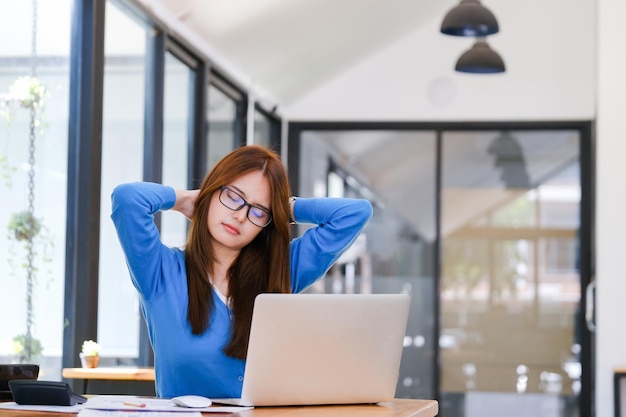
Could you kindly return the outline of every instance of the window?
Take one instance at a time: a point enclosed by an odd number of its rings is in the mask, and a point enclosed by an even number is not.
[[[131,283],[123,254],[111,218],[111,193],[114,187],[121,183],[142,180],[143,158],[144,105],[146,38],[146,28],[126,15],[111,3],[106,2],[104,90],[102,145],[102,165],[99,282],[98,341],[103,347],[101,354],[103,358],[110,357],[133,359],[138,356],[140,310],[136,291]]]
[[[3,301],[0,305],[0,317],[12,319],[2,321],[0,336],[0,362],[28,361],[41,364],[40,376],[52,380],[61,378],[66,220],[68,110],[69,84],[68,60],[70,47],[71,0],[61,0],[53,2],[36,2],[37,10],[32,10],[32,2],[17,2],[0,6],[1,13],[12,16],[0,27],[0,33],[6,40],[0,53],[0,164],[0,223],[2,227],[0,243],[0,274],[3,278],[2,290]],[[10,225],[33,217],[40,226],[33,238],[32,263],[28,267],[28,239],[16,235]],[[19,87],[38,86],[43,87],[33,96],[40,106],[31,119],[30,104],[25,100],[29,95]],[[30,333],[32,359],[25,359],[24,343],[14,343],[15,338],[22,342],[26,333]],[[30,47],[34,33],[37,41],[35,55]],[[33,132],[31,149],[31,120],[38,123]],[[33,15],[37,16],[36,27],[32,27]]]
[[[230,95],[216,85],[212,84],[208,86],[208,107],[207,111],[208,129],[207,162],[206,173],[223,157],[239,145],[240,125],[241,120],[238,116],[238,102]]]
[[[193,80],[193,71],[187,65],[170,53],[167,53],[165,63],[164,123],[163,144],[163,168],[162,183],[180,189],[186,189],[188,185],[188,170],[189,164],[188,156],[189,142],[191,141],[189,128],[191,115],[190,100],[191,85]],[[161,215],[161,238],[165,245],[182,247],[186,241],[187,220],[179,213],[171,211],[163,211]]]

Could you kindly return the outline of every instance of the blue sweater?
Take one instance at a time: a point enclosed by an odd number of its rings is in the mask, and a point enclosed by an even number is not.
[[[132,282],[140,296],[141,305],[155,357],[156,395],[167,398],[187,394],[196,394],[214,398],[241,397],[245,361],[227,356],[222,351],[231,336],[231,311],[214,292],[214,305],[208,329],[202,334],[194,336],[186,319],[188,299],[184,250],[167,247],[161,241],[153,216],[157,211],[171,209],[175,202],[175,190],[170,187],[152,183],[131,183],[117,186],[112,194],[112,218],[129,267]],[[297,198],[294,207],[294,215],[298,222],[316,224],[290,243],[290,265],[292,292],[300,292],[322,277],[343,252],[349,247],[366,225],[372,214],[372,207],[368,200],[328,198]]]

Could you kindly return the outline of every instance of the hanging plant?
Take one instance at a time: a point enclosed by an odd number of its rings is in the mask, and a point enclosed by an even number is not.
[[[23,76],[17,78],[9,88],[9,92],[3,95],[4,101],[9,105],[16,104],[23,108],[29,109],[34,108],[42,108],[45,101],[46,93],[46,87],[42,84],[38,78],[29,76]]]
[[[43,135],[45,126],[40,117],[35,115],[43,116],[45,101],[49,94],[47,88],[38,78],[29,76],[20,76],[9,87],[8,93],[0,95],[2,106],[0,109],[0,114],[7,119],[10,125],[13,120],[16,108],[31,110],[32,122],[34,128],[39,130]]]
[[[41,230],[42,225],[40,220],[35,217],[28,211],[24,211],[12,214],[7,227],[9,232],[13,234],[16,241],[25,241],[34,240]]]
[[[54,242],[49,232],[42,219],[36,218],[30,211],[27,210],[11,214],[7,227],[7,237],[9,241],[19,242],[23,247],[23,251],[28,251],[29,246],[34,249],[32,250],[33,259],[38,257],[39,253],[33,248],[36,246],[42,250],[41,255],[41,262],[49,264],[52,260],[51,254],[54,247]],[[12,276],[16,275],[17,264],[15,260],[20,258],[20,254],[17,247],[10,245],[8,249],[8,261],[11,271]],[[28,276],[28,267],[34,268],[31,272],[35,272],[39,269],[32,264],[24,263],[21,266],[25,269]]]
[[[17,109],[22,108],[30,111],[31,121],[33,131],[38,130],[41,135],[43,135],[47,124],[43,122],[44,107],[45,102],[49,95],[47,88],[38,78],[29,76],[20,76],[9,87],[8,92],[0,95],[0,115],[8,121],[8,125],[11,126]],[[10,164],[6,155],[0,155],[0,175],[9,189],[12,185],[12,174],[18,169]],[[10,130],[7,130],[7,144],[10,137]]]
[[[31,336],[29,340],[29,336],[25,334],[21,334],[13,337],[13,352],[19,363],[29,362],[40,355],[43,351],[43,347],[41,343],[38,339]],[[30,343],[30,352],[26,345]]]

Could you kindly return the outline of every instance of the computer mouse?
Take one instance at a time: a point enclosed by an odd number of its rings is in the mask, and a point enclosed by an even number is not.
[[[213,403],[210,399],[202,396],[196,395],[183,395],[172,398],[172,401],[175,405],[188,408],[204,408],[208,407]]]

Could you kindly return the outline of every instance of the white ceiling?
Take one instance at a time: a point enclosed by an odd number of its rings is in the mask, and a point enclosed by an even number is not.
[[[281,106],[288,106],[313,91],[329,84],[341,74],[398,43],[399,39],[443,17],[448,10],[457,4],[457,0],[158,0],[142,0],[148,7],[166,9],[166,13],[222,59],[246,76],[253,85],[265,92]],[[344,161],[349,171],[378,196],[380,200],[403,216],[425,237],[433,238],[434,170],[434,142],[432,133],[397,133],[377,131],[349,134],[328,132],[319,134],[319,138],[335,150],[335,154]],[[446,158],[449,167],[444,202],[444,233],[450,232],[481,213],[519,194],[505,191],[492,156],[486,150],[498,132],[480,132],[476,134],[455,133],[457,140],[449,140]],[[564,135],[550,134],[515,135],[522,142],[532,180],[536,182],[542,181],[557,167],[576,156],[577,150],[570,132]],[[466,201],[467,189],[486,190],[482,198],[474,198],[474,204],[459,205],[459,201]],[[499,0],[491,0],[494,9],[518,7]]]
[[[287,105],[324,83],[340,72],[377,53],[434,16],[443,15],[453,0],[215,0],[156,0],[149,3],[154,6],[156,2],[166,8],[182,23],[265,90],[282,105]]]

